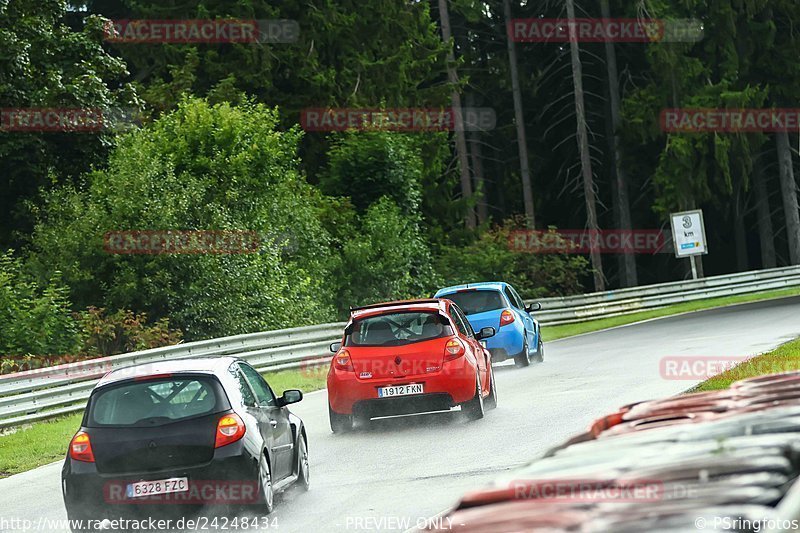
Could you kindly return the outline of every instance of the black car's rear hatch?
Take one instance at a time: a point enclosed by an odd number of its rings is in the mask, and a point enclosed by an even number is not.
[[[213,458],[217,423],[221,413],[229,410],[230,406],[219,382],[213,376],[177,374],[133,380],[96,390],[90,399],[85,425],[90,436],[98,472],[102,474],[122,474],[143,473],[205,464]]]

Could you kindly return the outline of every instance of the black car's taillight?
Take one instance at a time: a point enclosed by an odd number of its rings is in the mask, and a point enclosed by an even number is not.
[[[219,448],[228,445],[241,439],[245,433],[245,426],[241,418],[236,413],[231,413],[220,418],[217,425],[215,440],[215,448]]]
[[[89,435],[83,431],[79,431],[72,439],[69,446],[69,454],[72,459],[79,461],[95,463],[95,460],[92,449]]]

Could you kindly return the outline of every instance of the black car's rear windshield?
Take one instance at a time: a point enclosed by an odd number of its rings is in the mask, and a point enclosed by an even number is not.
[[[461,292],[440,295],[441,298],[449,299],[455,302],[458,306],[466,315],[470,315],[495,310],[500,309],[506,306],[505,302],[499,291],[490,289],[472,289]]]
[[[437,312],[397,312],[355,320],[345,332],[345,346],[398,346],[428,340],[453,334],[452,330],[447,319]]]
[[[225,410],[227,401],[218,381],[214,377],[193,376],[150,379],[135,381],[97,391],[91,397],[88,415],[88,426],[150,427],[214,413]]]

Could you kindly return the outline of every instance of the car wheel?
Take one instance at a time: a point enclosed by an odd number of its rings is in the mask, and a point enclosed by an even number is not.
[[[297,483],[298,487],[304,491],[309,490],[309,484],[310,474],[306,439],[301,434],[298,451],[298,478]]]
[[[497,396],[495,380],[495,373],[493,369],[490,369],[490,393],[485,400],[484,403],[486,409],[493,409],[497,407]]]
[[[265,514],[271,513],[274,507],[274,495],[271,477],[271,471],[268,459],[265,452],[261,454],[258,465],[258,478],[261,504],[262,504]]]
[[[329,406],[329,415],[330,427],[333,433],[344,433],[353,430],[353,415],[344,415],[334,412]]]
[[[484,402],[479,380],[476,378],[476,392],[474,397],[470,400],[462,404],[462,410],[465,414],[468,420],[472,421],[482,419],[484,416]]]
[[[539,335],[537,348],[537,352],[534,358],[535,361],[540,363],[544,361],[545,352],[544,351],[544,346],[543,342],[541,338],[541,332]]]
[[[518,368],[527,367],[530,363],[530,359],[527,338],[526,336],[521,352],[514,357],[515,366]]]

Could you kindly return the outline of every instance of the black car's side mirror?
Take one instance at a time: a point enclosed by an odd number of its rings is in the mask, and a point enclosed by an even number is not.
[[[330,344],[329,348],[332,353],[337,353],[342,346],[342,342],[335,342]]]
[[[483,327],[475,336],[476,340],[481,340],[492,337],[496,334],[495,328],[491,327]]]
[[[283,406],[299,402],[302,400],[303,396],[302,391],[295,389],[291,389],[284,391],[283,395],[279,398],[279,402],[281,406]]]
[[[531,312],[541,310],[542,306],[540,302],[534,302],[534,303],[526,305],[525,310],[530,313]]]

